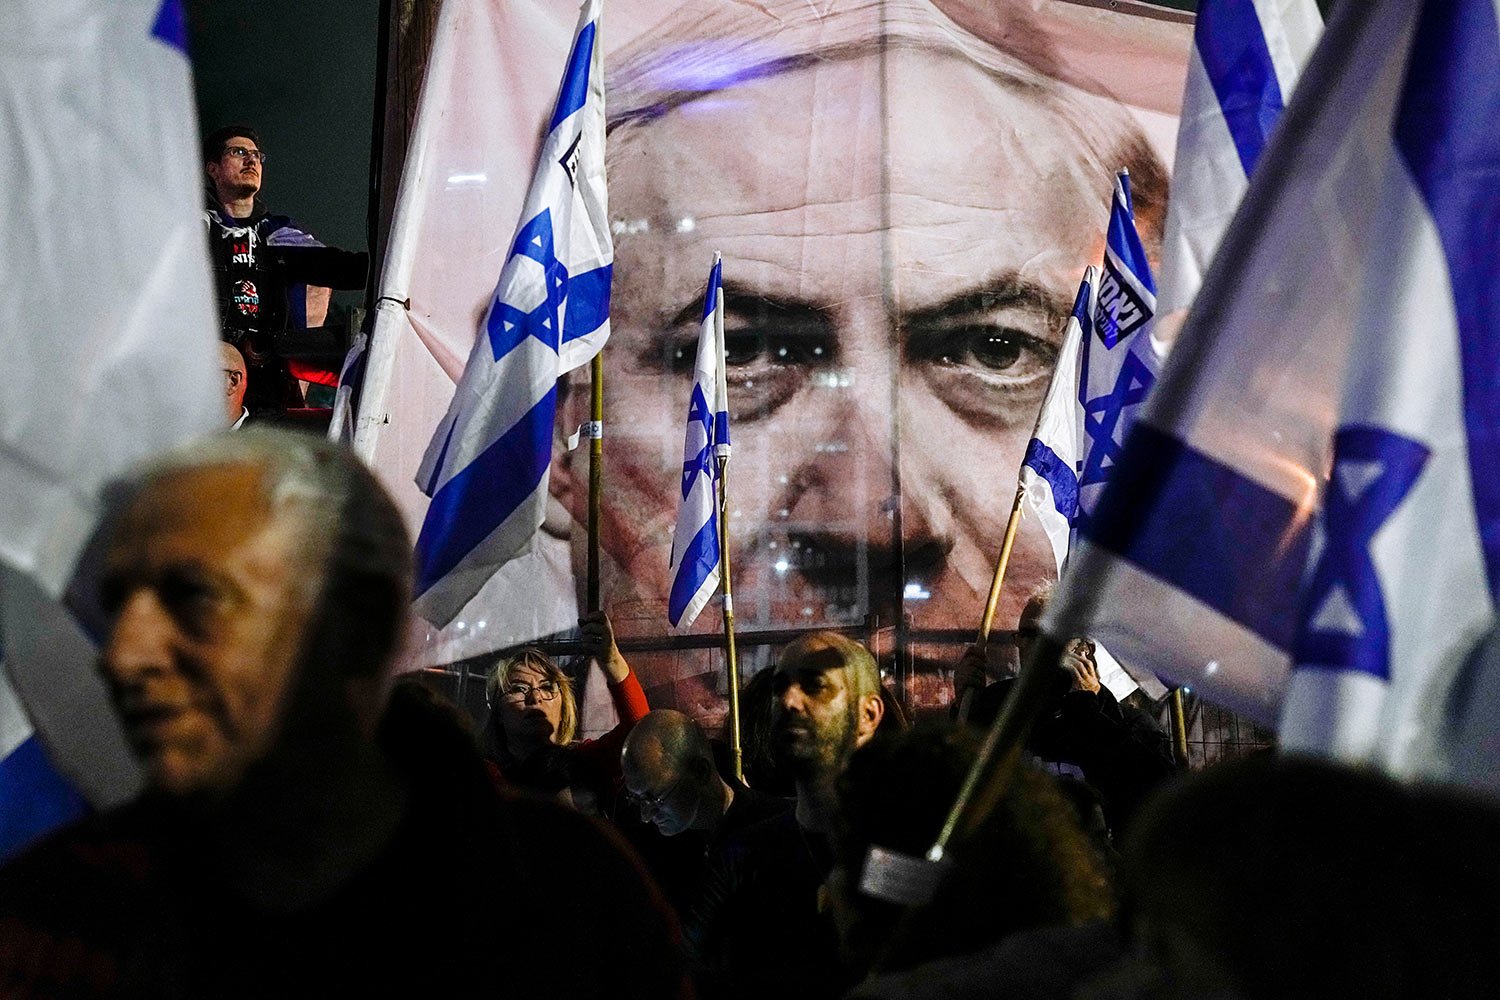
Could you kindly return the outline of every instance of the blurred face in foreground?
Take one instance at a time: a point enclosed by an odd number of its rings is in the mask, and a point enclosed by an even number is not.
[[[232,791],[250,765],[263,758],[275,743],[295,681],[302,642],[310,617],[306,540],[293,516],[272,517],[261,487],[262,473],[252,465],[227,465],[172,473],[147,485],[133,500],[115,525],[107,553],[102,592],[110,626],[99,664],[132,747],[154,789],[175,796]]]
[[[883,70],[875,54],[831,59],[765,77],[679,105],[652,122],[619,129],[611,140],[611,203],[618,233],[606,407],[610,428],[602,541],[618,572],[604,588],[621,634],[659,633],[665,628],[672,529],[680,501],[682,438],[703,290],[713,249],[723,251],[729,391],[734,452],[729,474],[736,615],[744,628],[858,622],[869,610],[888,624],[904,609],[920,628],[973,629],[980,618],[1024,449],[1044,394],[1082,267],[1098,256],[1111,177],[1080,169],[1085,153],[1076,125],[1059,121],[1052,107],[955,55],[893,48]],[[998,622],[1012,622],[1025,594],[1053,573],[1050,549],[1034,523],[1023,521]],[[676,663],[634,659],[648,688],[679,682],[662,700],[691,712],[715,699],[707,680],[675,677]],[[563,455],[553,488],[581,523],[587,506],[586,457]],[[720,627],[711,608],[699,618],[699,630]],[[587,390],[573,392],[571,405],[586,405]]]

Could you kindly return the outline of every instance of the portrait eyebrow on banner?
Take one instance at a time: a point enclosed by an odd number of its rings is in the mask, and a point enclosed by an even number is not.
[[[735,450],[728,477],[736,617],[743,630],[894,623],[905,613],[916,635],[972,635],[982,612],[1022,458],[1083,269],[1100,258],[1114,171],[1129,168],[1142,235],[1155,256],[1165,213],[1167,168],[1129,109],[1111,96],[1086,92],[1037,67],[1056,57],[1034,38],[1020,55],[975,34],[923,0],[819,5],[799,2],[685,8],[608,57],[609,178],[616,261],[604,397],[608,430],[603,525],[606,604],[622,636],[665,634],[671,538],[679,499],[683,406],[693,364],[704,277],[714,251],[723,253],[726,349]],[[723,712],[708,657],[660,653],[633,658],[653,700],[711,720]],[[1010,628],[1031,589],[1056,573],[1045,536],[1023,524],[996,625]],[[551,479],[553,495],[581,526],[587,505],[587,458],[559,451]],[[936,676],[921,678],[924,657],[949,668],[960,646],[916,646],[918,673],[907,692],[920,708],[942,702]],[[560,406],[563,425],[576,426],[587,407],[587,374],[573,373]],[[1000,35],[1026,38],[1023,10]],[[580,579],[585,542],[575,529],[571,543]],[[717,615],[704,613],[693,630],[716,631]]]

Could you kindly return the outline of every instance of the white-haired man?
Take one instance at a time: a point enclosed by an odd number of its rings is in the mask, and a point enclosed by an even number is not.
[[[99,593],[108,626],[98,663],[147,785],[141,798],[46,840],[0,874],[0,994],[11,996],[473,995],[483,990],[650,996],[677,989],[670,925],[636,867],[583,820],[542,804],[502,802],[481,766],[467,731],[422,688],[391,687],[389,674],[408,616],[411,555],[401,516],[374,478],[350,453],[313,437],[252,429],[202,442],[156,462],[128,484],[108,525]],[[585,934],[591,948],[564,969],[539,966],[523,938],[533,919]],[[568,862],[543,871],[530,862],[545,851]]]

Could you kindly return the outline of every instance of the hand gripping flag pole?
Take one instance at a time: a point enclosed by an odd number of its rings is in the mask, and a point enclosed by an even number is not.
[[[1018,476],[1018,484],[976,642],[981,651],[987,646],[1014,543],[1024,511],[1023,502],[1030,499],[1050,539],[1060,568],[1067,551],[1068,539],[1077,506],[1077,484],[1076,463],[1080,456],[1081,423],[1076,398],[1079,373],[1079,359],[1085,328],[1091,328],[1099,270],[1090,265],[1081,282],[1048,389],[1044,397]],[[967,721],[975,689],[969,688],[961,694],[958,721]]]
[[[722,599],[730,708],[730,734],[736,777],[742,777],[742,756],[738,706],[739,670],[735,640],[727,526],[728,517],[726,473],[730,452],[723,326],[722,261],[716,252],[707,285],[686,428],[682,474],[682,499],[674,536],[671,560],[673,572],[668,608],[670,622],[674,629],[686,630],[719,589]]]

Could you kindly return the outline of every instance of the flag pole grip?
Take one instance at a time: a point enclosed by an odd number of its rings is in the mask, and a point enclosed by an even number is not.
[[[982,651],[987,645],[997,611],[999,600],[1022,514],[1022,502],[1025,492],[1024,487],[1019,482],[1003,538],[1002,545],[976,640],[977,644]],[[961,692],[957,718],[960,723],[967,721],[975,690],[970,687]]]
[[[603,486],[602,433],[594,433],[589,438],[589,494],[587,524],[586,606],[588,611],[598,611],[601,606],[600,556],[600,528]],[[597,427],[602,427],[603,415],[603,360],[601,351],[591,359],[591,419]]]
[[[1000,709],[927,857],[930,862],[942,862],[954,842],[971,835],[983,822],[1010,783],[1029,729],[1046,701],[1049,691],[1059,678],[1056,665],[1061,659],[1064,643],[1043,632],[1033,644],[1015,685]]]
[[[734,775],[737,780],[743,782],[743,757],[739,698],[740,675],[735,638],[728,532],[727,471],[728,457],[720,454],[717,458],[719,474],[717,479],[719,524],[719,544],[721,564],[721,587],[727,670],[730,743]]]

